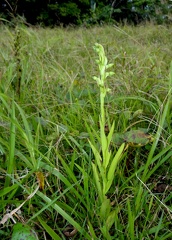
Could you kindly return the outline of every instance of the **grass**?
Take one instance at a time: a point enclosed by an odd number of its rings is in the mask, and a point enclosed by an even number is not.
[[[107,26],[88,28],[44,29],[39,27],[29,28],[18,26],[20,37],[16,37],[16,31],[1,25],[0,38],[1,53],[0,64],[0,164],[0,204],[1,222],[0,235],[2,239],[11,239],[15,222],[22,223],[32,228],[40,239],[117,239],[121,240],[126,239],[172,239],[171,223],[172,211],[171,187],[172,161],[172,122],[171,105],[172,69],[170,65],[172,57],[171,27],[148,24],[135,27],[129,26],[118,27],[114,26]],[[109,69],[104,69],[105,73],[114,72],[104,79],[101,74],[106,62],[100,64],[99,53],[94,50],[96,42],[103,46],[105,53],[102,58],[107,57],[108,63],[113,64]],[[139,147],[130,143],[137,138],[136,130],[142,131],[143,137],[150,136],[154,139]],[[134,139],[124,139],[119,145],[116,137],[126,132],[134,134]],[[103,88],[98,79],[103,79]],[[16,207],[21,210],[15,212]]]

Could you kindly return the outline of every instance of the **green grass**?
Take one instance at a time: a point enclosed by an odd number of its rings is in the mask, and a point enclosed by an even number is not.
[[[17,57],[16,56],[16,31],[1,25],[0,38],[1,53],[0,62],[0,208],[1,221],[7,212],[14,210],[27,200],[24,205],[20,207],[21,213],[13,214],[13,219],[17,222],[21,222],[32,227],[37,234],[39,239],[66,239],[64,233],[69,225],[78,230],[71,239],[130,239],[134,240],[141,239],[172,239],[171,223],[172,215],[172,197],[171,193],[172,185],[172,116],[171,111],[172,69],[171,62],[172,58],[171,27],[159,26],[148,24],[135,27],[127,26],[120,27],[112,26],[107,26],[88,28],[45,29],[37,27],[33,28],[18,27],[20,34]],[[99,66],[96,62],[98,55],[93,48],[96,42],[102,45],[109,63],[114,64],[109,70],[115,73],[107,77],[104,87],[111,89],[106,94],[102,105],[101,88],[92,77],[101,77]],[[139,129],[155,139],[142,147],[134,147],[125,141],[124,149],[114,141],[117,134]],[[7,219],[0,227],[0,235],[2,239],[11,239],[14,223],[12,219]],[[20,97],[16,90],[15,85],[21,76]],[[166,190],[159,191],[159,184],[165,184]],[[102,106],[104,110],[102,119]],[[39,184],[39,190],[35,190]]]

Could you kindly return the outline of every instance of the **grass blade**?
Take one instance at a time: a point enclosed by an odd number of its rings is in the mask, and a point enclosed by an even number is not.
[[[61,208],[56,204],[53,204],[52,207],[65,219],[74,227],[85,237],[89,240],[91,240],[91,237],[90,236],[78,223],[69,215]],[[40,197],[48,204],[51,203],[52,200],[42,193],[43,192],[38,191],[37,194]]]
[[[39,221],[45,230],[51,237],[52,239],[57,240],[61,240],[61,237],[58,236],[51,227],[46,224],[47,223],[40,218],[42,217],[37,216],[39,217],[37,217]]]
[[[7,175],[5,181],[5,188],[8,187],[9,187],[11,179],[10,178],[8,175],[11,175],[13,173],[15,164],[14,162],[15,144],[16,131],[15,124],[15,109],[14,100],[12,101],[11,118],[11,122],[10,133],[9,154],[9,159],[7,161]]]

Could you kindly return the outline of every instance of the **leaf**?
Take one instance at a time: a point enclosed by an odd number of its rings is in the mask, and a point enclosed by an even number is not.
[[[111,208],[110,199],[108,199],[105,195],[105,198],[102,203],[101,205],[100,212],[100,216],[102,220],[107,219],[109,215]]]
[[[132,211],[130,201],[131,200],[127,199],[128,211],[128,229],[129,235],[131,239],[132,240],[133,240],[135,239],[134,234],[134,229],[135,231],[134,226],[135,217]]]
[[[20,240],[18,239],[27,240],[38,240],[38,238],[35,232],[32,228],[27,225],[25,225],[21,223],[16,223],[13,228],[13,232],[12,235],[11,240]]]
[[[115,145],[120,146],[123,142],[124,144],[123,134],[124,133],[114,133],[112,139],[112,141]]]
[[[40,190],[44,190],[44,176],[42,172],[36,172],[35,175],[36,173],[37,181],[38,181]]]
[[[60,240],[61,239],[50,226],[47,225],[45,221],[43,221],[39,216],[37,217],[39,221],[48,234],[50,235],[52,239],[56,240]]]
[[[68,224],[70,224],[80,232],[86,239],[91,240],[91,237],[90,236],[79,223],[78,223],[66,212],[57,204],[53,204],[53,201],[44,194],[42,192],[38,191],[37,194],[40,197],[48,204],[51,204],[52,201],[52,208],[65,219],[70,223]],[[82,225],[82,222],[81,223]]]
[[[14,160],[15,152],[16,134],[15,117],[15,109],[14,100],[12,103],[11,115],[11,119],[10,136],[10,141],[9,146],[10,144],[9,153],[9,157],[7,161],[7,175],[5,181],[5,187],[9,187],[10,185],[11,180],[9,176],[10,175],[13,173],[14,169]]]
[[[108,229],[108,232],[114,223],[116,219],[117,215],[119,211],[119,207],[118,209],[116,209],[110,212],[108,218],[107,216],[106,225]]]
[[[133,142],[133,145],[138,145],[142,146],[147,144],[153,140],[153,137],[151,135],[147,134],[142,131],[138,130],[133,130],[129,131],[123,134],[123,138],[126,143],[130,143],[132,144]]]
[[[104,151],[103,154],[104,157],[103,162],[103,167],[106,169],[108,167],[111,156],[111,151],[108,149],[110,149],[110,145],[114,129],[114,121],[110,129],[108,136],[106,137],[104,133],[104,138],[106,138],[106,145],[104,144],[105,145],[103,145],[103,142],[102,143],[102,151]],[[103,147],[103,146],[104,146],[106,146],[106,148],[105,150]]]
[[[98,166],[100,173],[101,171],[102,176],[103,176],[102,161],[102,159],[98,151],[94,145],[89,141],[89,143],[94,154],[97,166]]]
[[[114,177],[114,173],[116,169],[118,163],[121,157],[124,150],[125,144],[123,143],[118,150],[116,154],[113,159],[108,172],[107,179],[108,180],[106,185],[104,189],[102,190],[104,190],[104,194],[106,194],[110,188],[112,184]]]
[[[0,191],[0,197],[1,197],[7,194],[19,186],[16,184],[15,184],[9,187],[4,188],[1,190]]]
[[[97,239],[97,237],[95,233],[94,229],[90,221],[88,219],[88,227],[90,234],[92,238],[90,239]]]
[[[99,174],[96,166],[93,162],[92,165],[93,173],[97,188],[98,193],[101,200],[102,201],[103,201],[102,188],[100,181]]]
[[[116,143],[114,144],[119,145],[125,142],[126,143],[127,143],[131,146],[143,146],[153,141],[154,139],[152,135],[148,134],[143,131],[139,130],[133,130],[123,133],[115,133],[113,136],[113,143]]]

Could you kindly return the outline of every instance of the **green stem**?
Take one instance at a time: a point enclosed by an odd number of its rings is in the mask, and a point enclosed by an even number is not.
[[[104,95],[103,90],[102,88],[100,95],[100,106],[101,110],[100,108],[101,112],[101,121],[103,126],[102,127],[106,126],[105,125],[105,113],[104,104],[104,100],[105,96]]]

